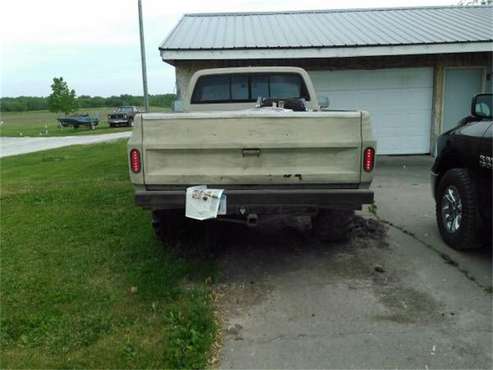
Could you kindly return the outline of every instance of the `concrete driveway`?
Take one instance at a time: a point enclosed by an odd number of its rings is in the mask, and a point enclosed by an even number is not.
[[[383,225],[360,219],[349,243],[321,243],[282,223],[254,229],[246,229],[228,226],[223,231],[225,235],[218,259],[224,274],[216,286],[219,314],[223,319],[223,347],[218,357],[221,368],[492,368],[492,338],[491,251],[457,253],[444,246],[437,235],[427,174],[432,160],[427,157],[395,157],[379,159],[375,187],[378,215],[387,222]]]
[[[10,156],[46,150],[73,145],[79,145],[92,144],[111,141],[130,137],[131,132],[121,132],[115,133],[97,135],[73,136],[57,137],[43,137],[39,138],[33,137],[0,137],[0,158]]]

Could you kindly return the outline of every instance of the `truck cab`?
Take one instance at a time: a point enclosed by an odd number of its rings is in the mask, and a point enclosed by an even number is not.
[[[186,112],[235,111],[254,108],[258,101],[259,97],[267,97],[285,99],[303,99],[306,103],[306,110],[311,111],[316,111],[320,109],[315,91],[308,73],[301,68],[295,67],[245,67],[243,68],[225,68],[200,70],[192,76],[185,99],[184,110]]]

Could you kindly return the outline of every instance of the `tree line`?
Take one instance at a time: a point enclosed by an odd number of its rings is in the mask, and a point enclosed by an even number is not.
[[[123,95],[106,97],[81,95],[76,98],[78,108],[116,107],[130,105],[139,106],[143,106],[143,96],[138,96],[126,94],[121,94]],[[18,96],[20,97],[4,97],[0,98],[0,111],[5,112],[18,112],[49,109],[49,97]],[[149,95],[149,106],[171,107],[176,97],[176,94],[158,94],[156,95]]]

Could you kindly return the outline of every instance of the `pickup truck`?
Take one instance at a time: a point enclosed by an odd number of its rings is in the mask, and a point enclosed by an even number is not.
[[[493,140],[493,94],[479,94],[472,99],[470,115],[460,120],[454,128],[442,134],[437,140],[435,159],[431,174],[433,194],[436,202],[436,219],[441,236],[448,245],[455,249],[461,250],[477,248],[487,243],[491,246],[492,216]]]
[[[108,123],[110,127],[114,127],[123,125],[129,127],[133,126],[133,122],[136,116],[139,112],[138,108],[134,106],[124,106],[116,108],[111,114],[108,114]]]
[[[216,217],[219,221],[242,222],[250,226],[281,216],[303,215],[312,217],[312,230],[324,240],[342,240],[346,235],[355,210],[373,202],[373,192],[369,189],[373,175],[376,143],[373,138],[369,113],[362,111],[331,111],[320,107],[311,79],[304,69],[292,67],[242,67],[200,70],[193,75],[183,102],[183,113],[145,113],[136,116],[132,133],[128,143],[128,151],[130,179],[134,186],[136,204],[153,211],[153,223],[158,235],[165,240],[172,240],[178,225],[182,224],[185,216],[186,188],[196,185],[206,185],[210,188],[223,189],[227,200],[226,214]]]

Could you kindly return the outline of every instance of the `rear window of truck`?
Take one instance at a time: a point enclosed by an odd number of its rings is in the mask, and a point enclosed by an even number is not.
[[[291,73],[275,73],[273,74],[261,73],[255,74],[225,74],[202,76],[198,79],[193,92],[191,102],[192,104],[221,103],[254,102],[260,97],[285,99],[290,98],[303,98],[308,101],[311,100],[304,82],[300,75]]]

